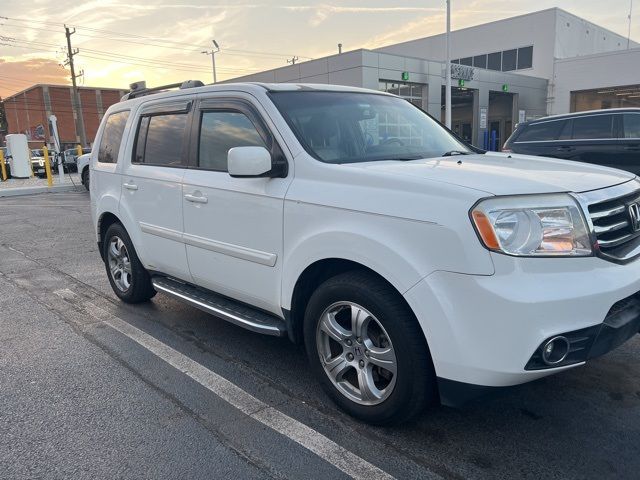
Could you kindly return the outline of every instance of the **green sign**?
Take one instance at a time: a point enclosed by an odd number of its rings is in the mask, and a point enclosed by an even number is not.
[[[409,79],[409,72],[403,71],[401,77],[403,81],[408,81]]]
[[[502,90],[503,92],[507,92],[509,91],[509,87],[508,84],[503,84],[502,86]]]
[[[459,79],[458,82],[458,86],[460,87],[464,87],[465,85],[465,80],[463,79]]]

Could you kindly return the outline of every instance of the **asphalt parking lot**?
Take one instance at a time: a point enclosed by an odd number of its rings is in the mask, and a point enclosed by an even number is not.
[[[138,306],[123,305],[112,293],[92,234],[87,193],[64,193],[0,199],[0,478],[372,478],[388,476],[403,478],[637,478],[640,464],[640,336],[582,368],[526,385],[497,398],[479,401],[459,410],[437,407],[425,413],[416,423],[393,428],[375,428],[356,422],[336,409],[309,374],[303,349],[279,338],[261,336],[233,326],[160,294],[147,304]]]

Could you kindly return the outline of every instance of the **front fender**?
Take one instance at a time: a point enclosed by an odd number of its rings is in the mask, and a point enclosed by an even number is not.
[[[306,204],[299,202],[285,202],[285,225],[282,294],[281,299],[283,308],[290,309],[294,288],[298,279],[307,267],[320,260],[333,258],[349,260],[364,265],[382,276],[402,294],[406,292],[423,278],[436,270],[441,270],[490,275],[495,272],[488,251],[482,249],[475,258],[470,259],[459,236],[454,230],[438,224],[373,214]]]

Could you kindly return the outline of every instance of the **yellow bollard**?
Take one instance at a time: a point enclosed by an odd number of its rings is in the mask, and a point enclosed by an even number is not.
[[[83,154],[83,150],[81,145],[79,143],[76,148],[77,153],[78,157],[82,155]]]
[[[7,179],[6,167],[5,164],[4,153],[1,149],[0,152],[0,163],[1,175],[2,181],[6,181]]]
[[[48,187],[52,187],[53,183],[51,168],[49,160],[49,154],[48,149],[45,145],[43,148],[44,159],[45,163],[45,170],[47,178],[47,181]]]

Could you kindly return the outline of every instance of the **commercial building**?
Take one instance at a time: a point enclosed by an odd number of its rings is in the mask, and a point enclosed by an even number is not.
[[[503,143],[517,122],[546,115],[588,109],[640,105],[640,44],[558,8],[553,8],[452,32],[452,129],[476,145],[494,149]],[[357,50],[237,78],[230,81],[334,83],[383,90],[397,94],[420,106],[437,118],[444,120],[444,97],[446,37],[442,34],[369,50]]]
[[[113,88],[102,88],[78,87],[79,93],[79,107],[74,104],[71,86],[37,84],[11,96],[3,100],[9,133],[23,133],[27,135],[31,147],[35,148],[42,147],[43,143],[53,144],[48,120],[51,115],[55,115],[57,119],[58,131],[63,149],[73,147],[79,143],[81,139],[76,127],[76,119],[78,115],[78,107],[82,109],[82,114],[87,141],[90,147],[92,143],[104,113],[112,104],[117,103],[127,91]]]

